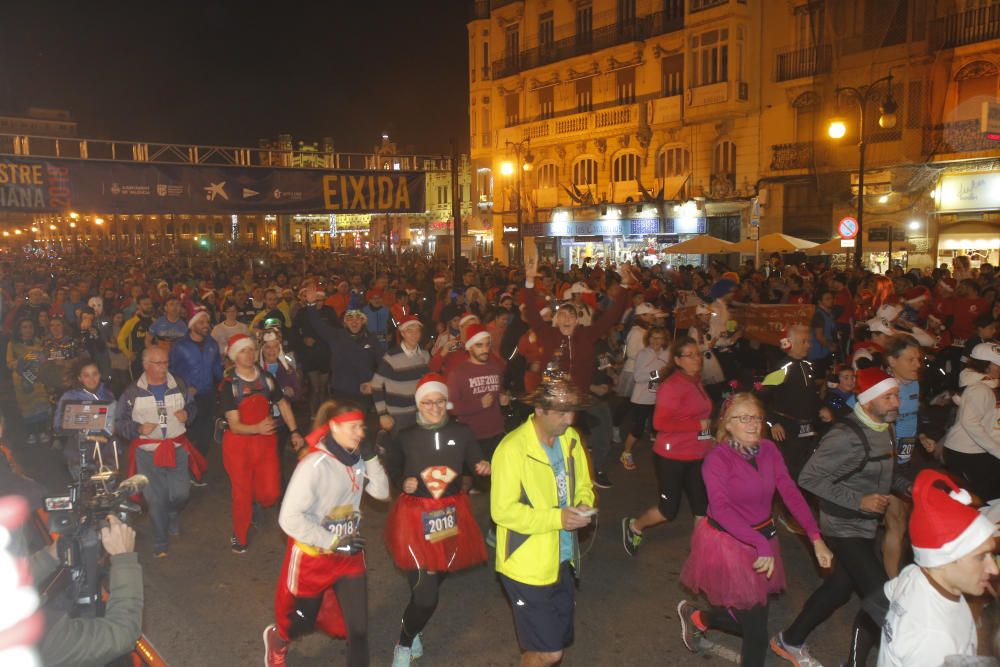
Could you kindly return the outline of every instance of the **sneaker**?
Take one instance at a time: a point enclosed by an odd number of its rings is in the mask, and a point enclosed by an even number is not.
[[[419,633],[414,637],[410,648],[411,658],[416,659],[422,657],[423,653],[423,648],[421,638],[421,633]]]
[[[38,439],[41,444],[48,444],[50,441],[50,437],[48,433],[44,431],[38,434]]]
[[[478,495],[483,494],[481,490],[474,486],[469,489],[468,493],[470,496],[473,495]]]
[[[159,559],[166,558],[169,552],[165,549],[154,549],[153,553],[153,557]]]
[[[403,646],[397,644],[394,649],[394,656],[390,667],[409,667],[412,659],[412,648]]]
[[[706,629],[696,622],[693,618],[694,613],[700,611],[696,606],[686,600],[682,600],[677,607],[678,618],[681,624],[682,640],[686,648],[693,653],[697,653],[701,648],[701,644],[700,640]]]
[[[770,640],[770,647],[774,653],[790,662],[797,667],[822,667],[822,665],[818,660],[811,656],[806,645],[796,647],[786,643],[783,638],[782,633],[779,633]]]
[[[28,433],[26,440],[27,445],[36,445],[38,441],[38,436],[34,433]]]
[[[613,484],[605,472],[596,472],[593,482],[594,486],[604,489],[609,489],[613,487]]]
[[[643,538],[642,534],[634,530],[631,525],[632,518],[626,516],[622,521],[622,537],[624,549],[628,555],[635,556],[642,542]]]
[[[485,538],[485,542],[488,547],[495,549],[496,547],[496,533],[494,528],[490,528]]]
[[[208,486],[207,482],[195,478],[191,478],[191,486],[202,488]]]
[[[634,460],[634,458],[631,452],[623,452],[620,457],[620,460],[624,468],[629,471],[633,471],[637,469]]]
[[[288,649],[288,642],[283,639],[278,632],[275,624],[271,624],[265,628],[263,635],[263,639],[265,647],[265,667],[284,667],[286,664],[286,656]]]
[[[169,535],[174,536],[179,536],[181,533],[179,525],[179,518],[176,514],[168,517],[168,526],[167,530]]]
[[[240,543],[234,535],[231,539],[231,549],[233,553],[238,554],[243,554],[247,553],[248,549],[248,545],[244,543]]]

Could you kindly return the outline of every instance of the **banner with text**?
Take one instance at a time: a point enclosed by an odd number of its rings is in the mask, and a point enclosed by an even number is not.
[[[334,170],[255,167],[240,167],[77,160],[0,156],[0,210],[27,213],[65,213],[72,210],[87,213],[128,214],[339,213],[385,213],[402,212],[423,213],[425,209],[425,174],[421,172]]]
[[[785,327],[794,324],[810,324],[815,311],[815,305],[809,304],[798,305],[788,304],[769,305],[765,304],[730,304],[730,314],[742,329],[746,338],[763,343],[778,346]],[[679,332],[688,329],[694,323],[696,304],[686,303],[675,308],[675,327]]]

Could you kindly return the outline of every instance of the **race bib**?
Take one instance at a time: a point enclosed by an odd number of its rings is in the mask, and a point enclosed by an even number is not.
[[[902,465],[908,463],[912,456],[916,442],[916,438],[900,438],[898,441],[896,455],[898,464]]]
[[[336,507],[323,520],[320,525],[340,540],[344,539],[353,535],[358,531],[361,517],[360,512],[354,511],[351,505]]]
[[[158,423],[160,427],[167,427],[167,410],[165,405],[159,404],[157,407]]]
[[[699,441],[710,440],[712,439],[712,435],[708,429],[700,431],[697,438]]]
[[[458,535],[459,531],[456,517],[457,515],[455,506],[449,506],[441,509],[429,512],[423,512],[421,515],[424,535],[424,539],[432,543]]]
[[[425,486],[435,499],[440,499],[446,491],[449,484],[457,477],[457,473],[447,466],[433,466],[424,469],[420,474],[422,480]]]
[[[799,433],[798,438],[804,438],[813,437],[815,433],[811,423],[800,423],[800,429]]]

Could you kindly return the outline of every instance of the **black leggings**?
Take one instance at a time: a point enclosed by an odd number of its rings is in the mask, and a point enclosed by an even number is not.
[[[404,612],[399,639],[399,645],[406,647],[410,647],[416,635],[420,633],[429,621],[438,605],[440,586],[447,577],[447,572],[430,573],[425,570],[407,571],[407,579],[411,589],[411,596],[410,601]]]
[[[746,610],[718,607],[713,607],[702,613],[702,618],[708,627],[742,637],[741,656],[741,666],[746,667],[762,667],[765,663],[769,638],[767,625],[769,608],[766,603]]]
[[[945,448],[944,453],[944,459],[946,466],[957,475],[965,480],[968,489],[985,502],[1000,497],[1000,460],[989,453],[971,454],[958,452]]]
[[[646,422],[652,417],[655,406],[654,404],[644,404],[630,403],[631,408],[629,412],[630,424],[629,432],[636,440],[640,439],[645,431]]]
[[[332,585],[345,622],[348,643],[347,662],[348,667],[369,667],[368,622],[368,609],[366,575],[341,578]],[[297,598],[295,619],[289,630],[289,641],[313,630],[322,602],[322,596],[312,598]]]
[[[849,601],[854,592],[862,599],[881,588],[888,579],[876,553],[877,544],[875,538],[852,538],[826,537],[825,541],[835,556],[831,573],[808,599],[798,616],[782,635],[787,644],[801,647],[813,629],[826,620],[838,609]],[[856,619],[855,625],[866,625],[865,619]],[[858,613],[868,615],[861,609]]]
[[[674,520],[678,514],[682,492],[686,493],[692,514],[696,516],[705,516],[707,507],[707,495],[701,473],[702,460],[683,460],[669,459],[653,453],[654,467],[658,483],[659,494],[658,507],[662,515],[669,521]]]

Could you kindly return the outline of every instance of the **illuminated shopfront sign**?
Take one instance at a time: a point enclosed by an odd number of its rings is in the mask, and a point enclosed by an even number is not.
[[[943,176],[933,194],[939,211],[985,210],[994,209],[1000,209],[1000,172],[983,172],[970,174],[955,174]]]

